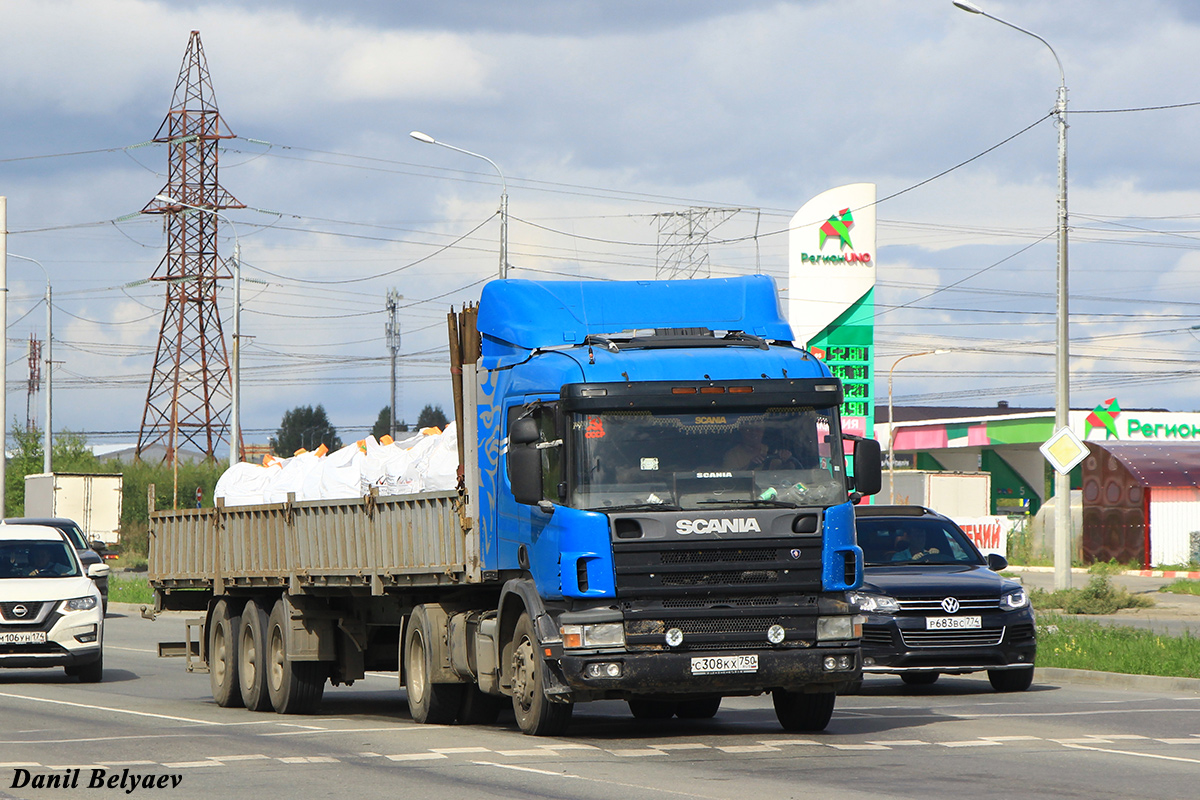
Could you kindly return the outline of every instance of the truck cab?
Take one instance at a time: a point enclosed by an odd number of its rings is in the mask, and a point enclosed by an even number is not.
[[[478,455],[483,570],[506,582],[499,611],[500,641],[509,641],[523,613],[537,634],[530,676],[502,676],[501,682],[531,682],[550,699],[530,712],[551,718],[583,699],[624,698],[636,714],[693,716],[728,695],[772,692],[782,724],[793,730],[825,728],[836,691],[859,679],[859,622],[845,598],[862,580],[862,553],[855,543],[852,500],[879,489],[878,445],[860,440],[858,474],[850,479],[839,418],[842,389],[823,362],[793,344],[791,329],[779,312],[773,280],[756,278],[655,282],[496,282],[485,288],[477,317],[482,344],[477,399],[481,443]],[[521,727],[542,725],[514,703]]]

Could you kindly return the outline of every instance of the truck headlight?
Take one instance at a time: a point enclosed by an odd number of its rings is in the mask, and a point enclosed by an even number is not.
[[[1001,608],[1005,610],[1014,610],[1022,608],[1028,605],[1029,599],[1026,591],[1023,587],[1009,591],[1002,595],[1000,603]]]
[[[855,616],[834,616],[832,617],[819,617],[817,621],[817,641],[838,640],[849,640],[855,638]]]
[[[846,594],[849,602],[857,605],[861,611],[880,614],[897,613],[900,609],[899,605],[895,598],[885,595],[866,592],[853,591]]]
[[[86,596],[84,597],[74,598],[64,601],[65,611],[81,611],[93,609],[98,605],[98,599],[94,596]]]
[[[602,623],[578,625],[572,624],[562,626],[561,631],[564,649],[623,647],[625,643],[623,623],[619,622]]]

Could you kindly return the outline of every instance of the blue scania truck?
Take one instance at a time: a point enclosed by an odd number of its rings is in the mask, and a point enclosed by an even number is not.
[[[351,684],[370,670],[397,670],[414,721],[430,723],[490,723],[510,702],[520,730],[535,736],[564,733],[576,702],[623,698],[636,718],[707,718],[717,713],[723,697],[771,693],[779,724],[792,731],[822,731],[831,718],[837,692],[861,679],[860,620],[846,595],[862,582],[862,553],[855,543],[853,502],[880,489],[879,443],[841,434],[842,386],[821,361],[795,345],[771,278],[617,282],[495,281],[485,286],[479,304],[450,315],[449,332],[461,469],[459,490],[361,499],[167,511],[151,514],[150,576],[157,610],[192,610],[184,641],[160,645],[161,654],[185,656],[189,671],[206,672],[217,704],[288,713],[314,712],[327,684]]]

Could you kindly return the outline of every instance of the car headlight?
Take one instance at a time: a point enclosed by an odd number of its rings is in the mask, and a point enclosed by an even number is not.
[[[848,599],[851,603],[856,604],[861,611],[871,613],[897,613],[900,609],[898,602],[893,598],[886,595],[855,591],[848,593]]]
[[[81,611],[93,609],[98,605],[98,599],[94,596],[88,596],[64,600],[65,610],[70,611]]]
[[[1002,595],[1000,604],[1002,609],[1009,610],[1014,610],[1022,608],[1029,604],[1029,599],[1026,591],[1023,587],[1009,591]]]
[[[561,631],[564,647],[568,649],[581,648],[621,647],[625,645],[623,623],[619,622],[587,624],[578,625],[570,624],[562,626]]]

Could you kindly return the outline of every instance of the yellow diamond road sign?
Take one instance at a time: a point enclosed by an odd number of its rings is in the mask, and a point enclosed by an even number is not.
[[[1067,427],[1060,429],[1040,447],[1040,451],[1055,469],[1062,474],[1067,474],[1089,454],[1088,448],[1073,430]]]

